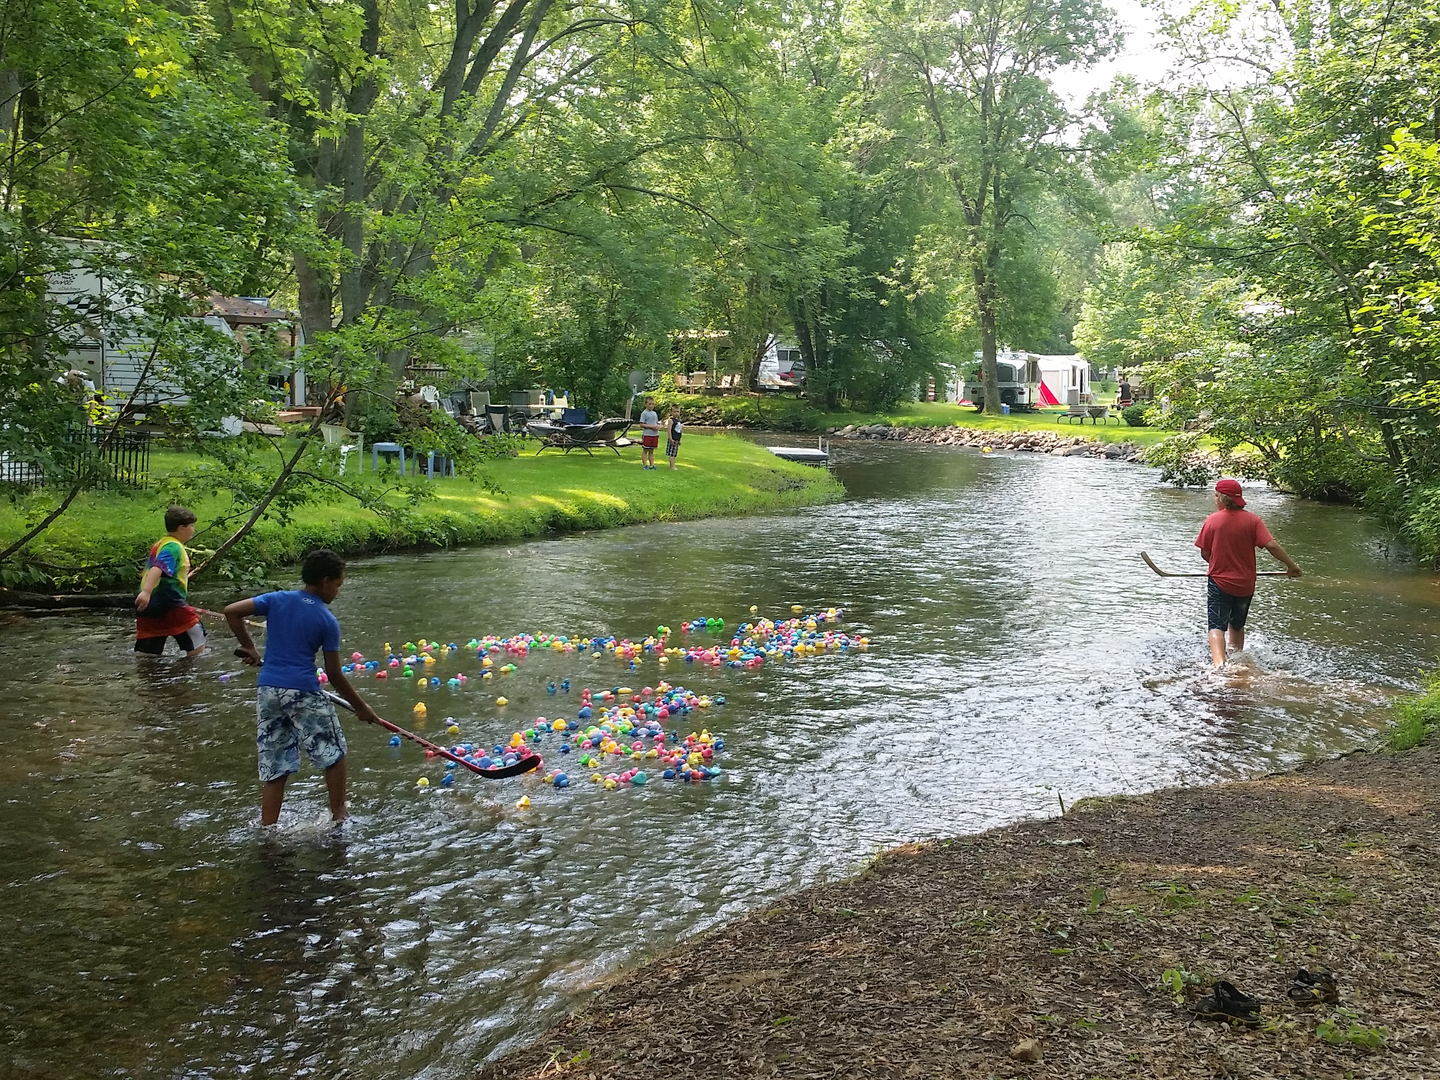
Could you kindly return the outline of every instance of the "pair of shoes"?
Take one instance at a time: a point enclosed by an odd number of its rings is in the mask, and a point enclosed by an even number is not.
[[[1231,982],[1220,980],[1215,982],[1211,995],[1202,998],[1193,1005],[1193,1011],[1197,1018],[1238,1023],[1250,1026],[1259,1024],[1261,1020],[1259,1001],[1241,992]]]
[[[1294,977],[1287,994],[1291,1001],[1298,1005],[1306,1006],[1320,1004],[1337,1004],[1339,1000],[1338,988],[1333,974],[1321,971],[1311,972],[1301,968]]]

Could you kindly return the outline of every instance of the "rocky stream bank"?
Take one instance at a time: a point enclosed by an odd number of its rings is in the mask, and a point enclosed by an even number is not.
[[[1103,442],[1077,434],[1041,429],[1000,432],[974,428],[895,426],[877,425],[853,425],[832,429],[828,433],[832,438],[893,441],[914,444],[953,446],[1047,454],[1054,456],[1099,458],[1141,464],[1145,462],[1145,448],[1134,442]]]

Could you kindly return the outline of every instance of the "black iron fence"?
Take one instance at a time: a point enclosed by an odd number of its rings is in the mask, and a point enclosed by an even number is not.
[[[56,455],[60,460],[59,466],[47,470],[42,463],[11,452],[0,452],[0,483],[29,489],[54,484],[68,485],[79,481],[90,487],[103,489],[121,487],[144,488],[148,482],[151,436],[148,431],[125,429],[112,432],[110,428],[77,427],[67,431],[60,452]]]

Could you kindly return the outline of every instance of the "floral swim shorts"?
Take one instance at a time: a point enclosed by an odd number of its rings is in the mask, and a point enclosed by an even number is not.
[[[301,743],[313,765],[321,769],[329,768],[344,757],[347,746],[334,706],[323,694],[287,688],[260,686],[257,690],[257,740],[259,777],[262,782],[277,780],[299,770]]]

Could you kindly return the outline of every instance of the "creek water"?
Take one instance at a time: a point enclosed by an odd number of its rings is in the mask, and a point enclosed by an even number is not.
[[[1246,775],[1360,745],[1385,722],[1385,702],[1435,656],[1440,589],[1430,575],[1393,558],[1379,530],[1358,512],[1255,491],[1251,503],[1310,576],[1261,580],[1247,656],[1222,675],[1209,675],[1203,637],[1203,579],[1159,579],[1138,560],[1141,548],[1172,569],[1199,569],[1192,538],[1212,504],[1207,493],[1163,488],[1148,469],[1087,460],[864,444],[839,447],[846,503],[792,514],[634,528],[498,547],[357,561],[335,606],[349,649],[377,656],[385,642],[527,632],[635,636],[697,617],[789,616],[791,605],[845,608],[844,629],[873,637],[871,651],[774,663],[754,672],[671,664],[666,678],[729,702],[690,719],[725,735],[722,780],[603,792],[580,778],[569,790],[461,776],[453,787],[417,792],[415,779],[445,770],[349,718],[352,822],[327,829],[321,780],[307,765],[291,786],[280,828],[258,830],[252,675],[233,660],[222,628],[205,658],[136,663],[122,617],[54,617],[0,624],[0,1073],[8,1077],[199,1076],[458,1077],[578,1004],[598,979],[782,893],[853,869],[878,848],[1058,812],[1060,800]],[[469,738],[495,742],[538,715],[573,716],[580,688],[657,682],[653,658],[629,674],[614,658],[532,655],[511,675],[425,693],[432,735],[453,715]],[[407,723],[418,691],[396,679],[358,684],[382,714]],[[567,676],[576,690],[550,697],[546,684]],[[473,655],[434,670],[477,672]]]

